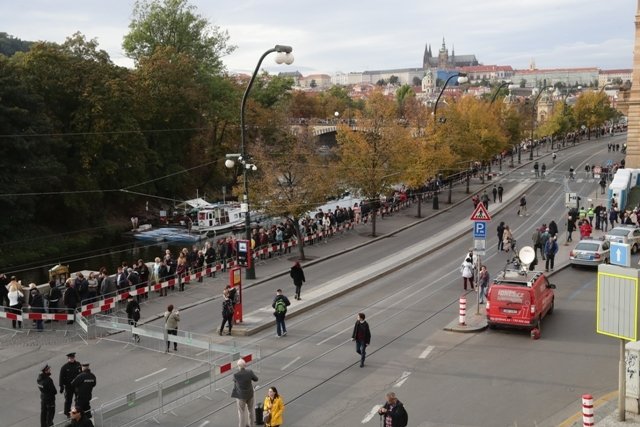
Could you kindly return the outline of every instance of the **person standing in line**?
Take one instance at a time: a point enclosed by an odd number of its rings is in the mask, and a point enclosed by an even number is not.
[[[63,301],[67,309],[67,314],[71,314],[75,316],[75,311],[80,301],[80,297],[73,280],[70,277],[65,284],[65,290],[63,296]],[[75,322],[72,320],[68,320],[66,324],[72,324]]]
[[[282,336],[286,336],[287,332],[285,322],[287,307],[291,304],[287,297],[283,294],[281,289],[277,289],[276,294],[272,303],[272,308],[274,308],[274,315],[276,319],[276,329],[278,337]]]
[[[358,313],[357,318],[352,335],[352,341],[355,341],[356,345],[356,351],[360,356],[360,368],[364,367],[364,364],[366,356],[366,347],[370,344],[371,336],[370,329],[368,324],[365,319],[365,313]]]
[[[494,183],[492,191],[493,200],[493,203],[496,203],[497,199],[498,189],[497,191],[497,187]]]
[[[498,251],[502,251],[504,250],[503,237],[504,239],[505,224],[502,220],[497,228],[498,243],[497,248]]]
[[[29,300],[30,312],[35,313],[45,313],[44,300],[42,296],[35,283],[31,283],[29,286],[29,290],[30,296]],[[39,333],[43,331],[44,320],[39,319],[35,321],[36,323],[36,329]]]
[[[81,364],[75,359],[76,353],[72,352],[67,354],[68,361],[60,369],[59,381],[60,393],[64,395],[64,404],[63,413],[68,419],[74,394],[74,388],[71,384],[74,379],[81,373],[82,369]]]
[[[215,270],[216,253],[215,249],[210,241],[206,242],[204,255],[205,259],[205,268],[211,268],[210,272],[208,273],[208,277],[215,277],[216,269]]]
[[[462,264],[460,268],[461,274],[463,278],[463,285],[465,292],[467,289],[467,284],[469,283],[472,290],[474,289],[474,270],[473,261],[471,257],[466,257]]]
[[[176,308],[175,312],[173,304],[167,306],[167,310],[164,314],[165,324],[165,329],[167,334],[166,347],[166,353],[168,353],[170,348],[170,342],[167,335],[173,335],[177,337],[178,328],[178,324],[180,320],[179,312]],[[178,342],[174,341],[174,351],[177,352],[177,343]]]
[[[294,298],[297,300],[301,300],[300,295],[301,286],[305,281],[305,277],[304,272],[299,262],[296,261],[294,265],[290,268],[290,275],[293,280],[295,287],[295,293]]]
[[[490,277],[486,266],[482,264],[479,274],[478,278],[479,294],[479,303],[482,304],[484,303],[484,300],[487,294],[487,291],[489,284]]]
[[[501,204],[503,200],[503,188],[501,184],[499,184],[498,187],[497,192],[498,190],[498,199]]]
[[[555,256],[558,251],[558,246],[555,237],[548,239],[545,248],[546,261],[545,262],[545,271],[554,271],[554,260]]]
[[[20,282],[14,276],[8,286],[8,290],[7,297],[9,301],[9,309],[8,311],[17,315],[19,320],[12,320],[12,326],[14,329],[18,328],[22,328],[21,313],[22,308],[25,302],[25,298],[22,286]]]
[[[126,311],[129,325],[132,325],[133,327],[137,327],[137,323],[140,319],[140,306],[137,300],[130,295],[128,299],[127,305],[125,311]],[[140,342],[140,336],[136,334],[133,334],[133,338],[136,342]]]
[[[40,421],[40,427],[49,427],[54,425],[53,420],[55,413],[55,398],[57,391],[54,383],[51,377],[51,368],[47,363],[37,377],[37,384],[40,391],[41,406]]]
[[[254,403],[254,395],[253,382],[257,382],[258,378],[251,369],[247,369],[245,360],[241,358],[236,361],[238,371],[233,375],[234,383],[234,387],[231,394],[231,398],[236,398],[237,407],[239,422],[238,427],[254,426],[255,422]]]
[[[272,386],[268,390],[267,396],[264,398],[263,407],[264,414],[269,414],[265,417],[263,417],[266,427],[279,427],[283,424],[284,403],[282,398],[277,391],[276,387]]]
[[[72,381],[71,386],[75,389],[76,399],[75,405],[80,408],[85,418],[92,418],[90,403],[92,399],[92,390],[97,385],[96,376],[91,372],[89,363],[82,363],[82,372]]]
[[[394,392],[388,392],[386,395],[386,402],[382,407],[378,409],[378,414],[381,416],[384,427],[406,427],[408,423],[408,414],[402,403],[397,398]]]
[[[231,335],[231,331],[233,322],[234,308],[234,302],[230,297],[230,293],[229,289],[224,289],[223,293],[222,310],[222,322],[219,331],[219,335],[222,335],[224,328],[226,323],[228,323],[228,331],[227,335]]]

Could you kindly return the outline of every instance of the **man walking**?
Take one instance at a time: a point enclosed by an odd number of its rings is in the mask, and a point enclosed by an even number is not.
[[[140,319],[140,306],[137,300],[130,295],[128,299],[127,305],[125,311],[126,311],[129,325],[132,325],[133,327],[137,327],[137,323]],[[140,336],[136,334],[133,334],[133,338],[135,342],[140,342]]]
[[[246,369],[246,363],[244,359],[238,359],[236,363],[239,371],[233,374],[234,382],[234,387],[230,397],[236,398],[239,421],[238,427],[254,426],[255,422],[255,414],[253,410],[254,404],[254,391],[252,382],[257,382],[258,378],[251,369]]]
[[[74,388],[71,384],[74,379],[81,373],[82,369],[81,364],[75,359],[76,353],[73,352],[66,355],[68,360],[61,368],[59,378],[60,393],[64,395],[64,413],[68,419],[74,394]]]
[[[96,378],[89,368],[89,363],[82,363],[82,372],[72,381],[71,386],[75,389],[76,397],[76,406],[80,408],[85,418],[91,418],[91,411],[90,402],[92,398],[92,391],[96,384]]]
[[[496,203],[498,191],[497,188],[498,187],[494,184],[492,191],[493,199],[493,203]]]
[[[286,336],[287,332],[285,322],[287,307],[291,304],[287,297],[283,294],[281,289],[277,289],[276,294],[272,303],[272,308],[274,308],[274,315],[276,319],[276,329],[278,337],[282,336]]]
[[[296,261],[294,265],[290,268],[290,275],[293,281],[295,288],[295,293],[294,298],[297,300],[301,300],[300,295],[301,287],[305,280],[304,272],[299,262]]]
[[[521,198],[520,199],[518,212],[518,216],[527,216],[526,199],[526,194],[523,194]]]
[[[53,419],[55,415],[55,398],[57,391],[54,383],[51,378],[51,368],[47,363],[41,371],[37,378],[37,382],[40,392],[41,405],[40,424],[41,427],[48,427],[53,426]]]
[[[356,351],[360,356],[360,368],[364,367],[364,364],[366,356],[366,348],[370,343],[371,336],[370,331],[369,325],[365,320],[365,313],[358,313],[357,318],[352,335],[352,341],[356,341]]]
[[[501,204],[503,200],[503,188],[501,184],[499,184],[498,187],[497,192],[498,190],[498,199]]]
[[[394,392],[388,392],[386,395],[386,402],[382,407],[377,410],[382,419],[382,424],[386,427],[406,427],[408,423],[408,415],[402,403],[397,398]]]

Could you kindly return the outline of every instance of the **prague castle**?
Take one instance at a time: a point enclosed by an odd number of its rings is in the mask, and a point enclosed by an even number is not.
[[[433,57],[430,44],[426,45],[423,57],[423,70],[434,68],[441,69],[453,69],[470,66],[477,66],[479,63],[475,55],[463,55],[455,56],[455,50],[452,46],[451,55],[446,47],[444,37],[437,57]]]

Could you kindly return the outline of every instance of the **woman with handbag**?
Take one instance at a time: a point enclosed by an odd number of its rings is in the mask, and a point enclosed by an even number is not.
[[[268,393],[263,402],[263,420],[266,426],[267,427],[277,427],[281,426],[283,422],[284,404],[282,397],[278,393],[277,388],[273,386],[268,389]]]
[[[21,309],[25,302],[23,290],[21,283],[14,278],[16,277],[12,277],[12,279],[8,286],[8,294],[7,296],[9,300],[9,311],[18,315],[21,320],[21,318]],[[19,320],[12,320],[12,327],[16,330],[16,323],[18,328],[22,328],[22,322]]]

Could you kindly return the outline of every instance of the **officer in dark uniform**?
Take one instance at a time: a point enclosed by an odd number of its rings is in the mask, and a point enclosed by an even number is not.
[[[53,426],[53,419],[55,415],[55,398],[57,391],[53,380],[50,378],[51,374],[51,368],[47,363],[41,371],[37,378],[37,382],[40,392],[41,406],[40,423],[41,427],[48,427]]]
[[[64,413],[69,419],[69,415],[74,393],[74,389],[71,385],[71,383],[82,371],[81,365],[75,358],[76,353],[74,352],[66,355],[69,361],[61,367],[59,381],[60,393],[64,393]]]
[[[91,411],[90,402],[92,398],[92,391],[96,384],[96,376],[90,371],[88,363],[82,363],[82,372],[72,381],[71,386],[74,388],[76,396],[76,406],[80,408],[86,418],[91,418]]]

